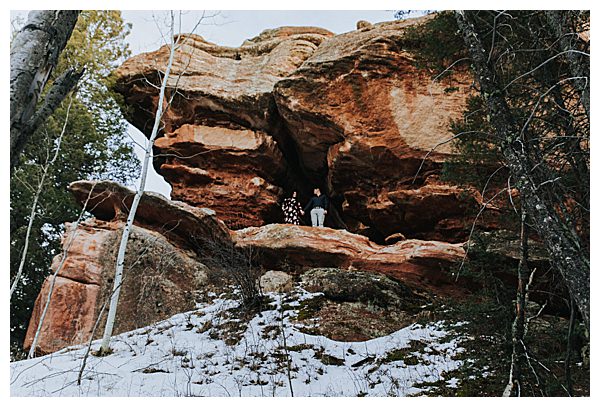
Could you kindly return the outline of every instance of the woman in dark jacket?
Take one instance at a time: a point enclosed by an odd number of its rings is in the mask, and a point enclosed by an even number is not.
[[[297,192],[293,190],[291,197],[285,198],[281,206],[283,210],[284,216],[284,222],[288,224],[300,225],[300,216],[305,214],[301,206],[297,199]]]

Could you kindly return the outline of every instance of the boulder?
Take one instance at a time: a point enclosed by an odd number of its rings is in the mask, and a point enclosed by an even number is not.
[[[304,326],[304,330],[315,334],[324,335],[332,339],[342,341],[353,341],[366,340],[382,336],[403,328],[420,319],[428,298],[415,292],[403,284],[380,274],[331,268],[318,268],[309,270],[302,275],[302,283],[304,288],[312,292],[322,292],[323,296],[315,297],[303,303],[298,319]]]
[[[418,312],[418,307],[425,303],[424,298],[413,292],[410,288],[399,282],[391,279],[383,275],[370,272],[346,270],[334,268],[314,268],[302,274],[301,280],[305,288],[311,292],[322,292],[326,298],[338,302],[358,302],[380,308],[403,307],[407,310]]]
[[[124,224],[120,221],[108,222],[92,218],[80,224],[77,228],[72,224],[67,224],[63,238],[64,262],[62,254],[56,256],[52,264],[52,272],[58,271],[49,307],[40,334],[36,354],[50,353],[71,345],[83,343],[89,340],[103,305],[112,291],[117,249]],[[194,291],[203,287],[207,279],[207,270],[197,259],[194,253],[174,245],[157,232],[134,226],[131,233],[125,261],[125,270],[117,317],[114,330],[115,334],[138,328],[161,320],[173,314],[191,309],[195,305]],[[45,281],[35,303],[24,343],[24,349],[30,348],[39,324],[39,320],[45,306],[53,277],[49,276]],[[93,337],[98,338],[102,335],[105,321],[105,312]]]
[[[269,270],[262,275],[260,279],[260,286],[263,292],[286,292],[290,291],[293,285],[293,281],[292,276],[284,272],[275,270]]]
[[[466,287],[457,286],[448,271],[453,264],[463,259],[465,253],[461,245],[435,241],[425,241],[410,239],[387,246],[377,245],[364,236],[353,234],[347,231],[328,228],[318,228],[290,225],[272,224],[264,226],[248,228],[232,232],[236,245],[242,248],[252,247],[259,255],[261,263],[268,268],[289,270],[319,267],[329,267],[360,270],[382,273],[416,288],[433,291],[442,294],[455,295],[466,292]]]

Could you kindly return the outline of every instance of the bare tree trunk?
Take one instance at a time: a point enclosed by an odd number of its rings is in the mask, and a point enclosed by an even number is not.
[[[173,12],[171,12],[171,46],[168,63],[166,69],[161,85],[158,103],[153,129],[146,147],[140,183],[139,187],[134,197],[121,238],[117,258],[114,282],[114,287],[110,302],[108,314],[100,350],[100,354],[106,354],[110,353],[110,339],[113,331],[117,310],[120,293],[125,257],[129,235],[131,230],[138,206],[144,191],[148,169],[152,155],[152,149],[155,140],[158,134],[163,112],[163,104],[165,96],[165,90],[173,62],[176,42],[174,36],[174,29],[175,25]]]
[[[571,365],[572,345],[572,338],[575,322],[575,305],[573,300],[571,297],[570,302],[570,315],[568,332],[567,343],[567,351],[565,359],[565,373],[567,389],[569,396],[573,397],[573,386],[571,372]]]
[[[486,101],[490,117],[490,121],[501,141],[500,147],[507,165],[516,181],[523,200],[524,207],[529,215],[539,236],[541,236],[556,268],[560,271],[572,296],[576,302],[588,330],[590,321],[589,298],[590,300],[589,261],[579,236],[565,224],[555,209],[556,202],[549,202],[542,198],[542,188],[552,188],[551,184],[542,186],[535,179],[534,166],[537,167],[536,172],[543,174],[547,172],[543,163],[532,163],[528,156],[524,141],[520,136],[520,131],[513,118],[505,98],[503,88],[495,81],[494,68],[487,63],[487,56],[475,30],[470,12],[456,11],[455,16],[466,46],[469,51],[475,76],[480,85],[482,95]]]
[[[92,344],[94,336],[99,325],[105,309],[108,302],[108,300],[105,300],[99,312],[91,332],[90,337],[82,362],[82,364],[79,371],[77,381],[77,383],[80,387],[84,372],[91,349]]]
[[[69,40],[78,18],[80,11],[76,10],[34,10],[29,13],[27,23],[16,35],[11,45],[10,58],[10,164],[11,173],[18,160],[19,156],[29,138],[44,120],[53,112],[75,85],[83,73],[69,70],[56,80],[47,95],[41,107],[36,111],[38,100],[54,68],[57,64],[59,56]]]
[[[584,57],[576,47],[578,36],[576,32],[569,32],[565,26],[565,18],[574,11],[554,10],[549,10],[544,12],[549,25],[559,42],[562,51],[567,59],[572,76],[580,78],[574,82],[577,89],[580,95],[582,104],[589,119],[590,116],[590,82],[589,57]]]
[[[527,212],[522,208],[521,213],[520,252],[521,250],[518,268],[518,283],[516,299],[515,316],[512,328],[512,347],[513,347],[509,382],[504,391],[503,396],[511,396],[515,388],[517,389],[517,395],[520,395],[521,383],[521,360],[523,356],[523,349],[522,344],[524,340],[525,332],[526,310],[526,304],[530,275],[530,271],[528,265],[528,240],[529,230],[527,224]]]
[[[293,385],[292,380],[292,361],[287,344],[287,340],[286,336],[284,319],[284,302],[285,294],[281,295],[280,293],[280,311],[281,327],[282,342],[283,348],[286,358],[286,371],[288,382],[290,389],[290,396],[294,397]]]
[[[68,122],[69,114],[72,102],[72,98],[67,108],[65,121],[62,128],[61,133],[58,137],[54,155],[49,162],[48,160],[42,170],[42,175],[37,189],[33,201],[26,233],[24,245],[18,270],[10,289],[10,300],[12,296],[22,275],[28,251],[29,243],[29,239],[32,229],[37,209],[37,205],[49,170],[53,165],[58,157],[63,137],[65,133]]]

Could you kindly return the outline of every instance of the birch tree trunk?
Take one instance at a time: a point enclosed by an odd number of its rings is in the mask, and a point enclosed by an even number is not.
[[[37,210],[38,202],[49,170],[53,165],[58,157],[63,137],[65,133],[68,122],[72,101],[71,99],[67,108],[65,120],[61,133],[58,137],[54,155],[50,161],[45,164],[42,171],[42,175],[37,189],[33,201],[24,243],[24,245],[18,270],[10,289],[10,299],[11,299],[24,270],[24,266],[27,256],[29,244],[29,239],[33,226]]]
[[[34,10],[29,13],[27,23],[16,35],[11,45],[10,58],[10,164],[11,173],[18,160],[19,156],[29,138],[39,126],[56,108],[64,99],[78,81],[83,73],[69,70],[55,80],[41,107],[36,111],[39,98],[54,68],[57,64],[59,57],[71,35],[77,21],[80,11],[76,10]]]
[[[553,202],[543,198],[542,188],[552,188],[551,185],[541,185],[543,181],[536,179],[536,173],[548,173],[543,162],[533,163],[528,154],[526,143],[520,136],[521,132],[510,111],[503,89],[495,80],[494,69],[487,61],[487,57],[472,21],[472,15],[467,11],[456,11],[455,16],[466,46],[471,56],[473,70],[480,87],[480,91],[486,102],[490,117],[490,121],[497,135],[501,141],[500,148],[507,165],[516,181],[525,209],[529,216],[538,235],[542,238],[554,264],[564,278],[567,287],[576,303],[588,330],[590,321],[590,264],[579,236],[567,226],[554,207],[561,202]]]
[[[174,38],[174,15],[171,11],[171,25],[170,30],[171,46],[168,63],[161,84],[157,110],[153,127],[149,141],[146,147],[139,188],[136,193],[133,200],[122,235],[118,251],[115,273],[113,293],[112,292],[108,314],[104,332],[100,349],[100,354],[106,354],[110,353],[110,338],[112,334],[115,322],[123,275],[123,271],[128,240],[139,203],[144,192],[148,169],[152,155],[152,148],[158,133],[163,112],[163,107],[167,82],[170,74],[174,56],[176,42]]]

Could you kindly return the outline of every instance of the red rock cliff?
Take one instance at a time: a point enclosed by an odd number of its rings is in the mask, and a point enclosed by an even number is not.
[[[457,74],[453,80],[433,81],[431,73],[415,67],[413,55],[403,46],[405,28],[425,22],[430,17],[381,23],[338,35],[313,27],[285,27],[266,31],[236,48],[220,47],[194,35],[183,36],[183,45],[177,52],[167,96],[174,101],[164,117],[165,132],[156,142],[155,167],[173,187],[172,197],[194,205],[210,207],[233,229],[282,221],[277,202],[293,189],[300,189],[301,199],[307,199],[313,185],[321,185],[333,199],[328,224],[368,235],[382,243],[388,236],[400,233],[409,238],[446,240],[456,242],[464,239],[465,213],[479,204],[477,194],[463,194],[459,188],[438,182],[441,165],[451,152],[451,146],[442,142],[450,138],[449,120],[460,117],[469,93],[470,78]],[[117,88],[132,109],[131,122],[144,132],[149,132],[157,102],[157,72],[164,69],[168,56],[167,46],[156,51],[135,56],[127,61],[116,72]],[[420,175],[413,180],[422,163]]]

